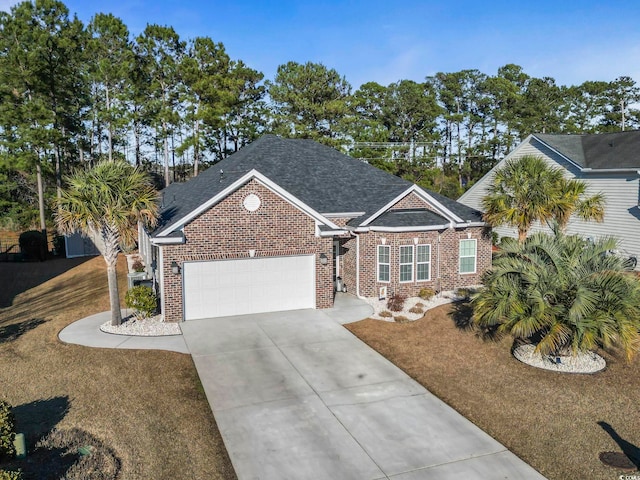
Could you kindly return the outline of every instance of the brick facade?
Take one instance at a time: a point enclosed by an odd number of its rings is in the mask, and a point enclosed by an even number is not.
[[[334,295],[333,271],[334,239],[340,244],[339,274],[348,292],[366,297],[378,297],[380,287],[386,286],[388,294],[397,293],[414,297],[424,286],[439,291],[480,284],[482,274],[491,266],[491,239],[483,227],[422,232],[387,232],[371,231],[354,236],[330,237],[323,238],[316,235],[316,221],[256,180],[252,180],[184,226],[185,244],[162,246],[164,287],[163,310],[165,321],[183,321],[182,276],[171,273],[171,265],[174,261],[182,268],[184,262],[193,261],[250,258],[249,250],[255,250],[255,257],[264,257],[313,254],[316,258],[316,308],[332,307]],[[459,274],[459,241],[468,238],[477,239],[476,274]],[[399,281],[400,246],[414,245],[414,262],[413,281],[406,283]],[[431,245],[430,280],[416,281],[416,245]],[[377,246],[384,244],[390,246],[390,282],[377,282]],[[392,209],[425,208],[434,209],[412,192],[390,208]],[[244,198],[253,193],[261,199],[260,207],[254,211],[247,210],[243,204]],[[333,223],[344,227],[350,218],[332,218]],[[327,255],[328,265],[320,265],[320,253]],[[359,292],[356,291],[359,277]]]
[[[256,180],[252,180],[184,226],[185,243],[181,245],[162,245],[163,263],[164,321],[182,321],[183,314],[182,276],[171,273],[171,263],[175,261],[180,267],[186,261],[249,258],[249,250],[255,250],[255,257],[262,257],[314,254],[316,258],[316,308],[327,308],[333,306],[333,259],[332,238],[322,238],[316,235],[315,220]],[[247,211],[242,202],[251,192],[261,199],[261,206],[255,212]],[[328,265],[321,265],[319,258],[322,252],[328,257]]]
[[[360,281],[359,294],[365,297],[378,297],[380,287],[386,286],[388,294],[397,293],[409,296],[416,296],[422,287],[430,287],[437,291],[448,290],[480,284],[482,274],[491,266],[491,240],[485,229],[480,226],[463,229],[450,229],[427,232],[407,232],[403,233],[387,232],[369,232],[359,234],[360,251],[359,268]],[[341,275],[349,292],[356,294],[357,238],[341,240]],[[476,274],[459,274],[459,241],[467,238],[476,239]],[[431,245],[430,281],[416,281],[416,253],[415,244],[420,245]],[[413,281],[408,283],[400,282],[399,275],[400,246],[414,245],[414,262]],[[390,279],[389,283],[377,281],[377,246],[382,244],[390,246]]]

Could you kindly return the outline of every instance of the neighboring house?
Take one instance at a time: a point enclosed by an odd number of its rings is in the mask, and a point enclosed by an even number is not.
[[[72,258],[86,256],[93,256],[100,255],[100,253],[93,241],[89,238],[78,232],[66,235],[65,236],[65,252],[66,258]]]
[[[482,199],[493,179],[495,170],[501,168],[507,159],[529,155],[540,156],[553,166],[562,168],[568,176],[585,181],[588,185],[587,194],[604,193],[606,203],[604,220],[601,224],[594,221],[585,222],[573,217],[567,227],[567,232],[593,238],[608,236],[614,236],[620,239],[620,255],[640,257],[640,211],[638,207],[640,187],[640,130],[605,134],[567,135],[537,134],[529,136],[512,152],[486,175],[461,196],[458,201],[472,208],[482,210]],[[493,229],[501,236],[517,237],[516,229],[507,227],[498,227]],[[541,228],[539,224],[534,230]]]
[[[477,284],[491,261],[490,234],[477,211],[406,181],[310,140],[292,140],[266,135],[183,184],[173,184],[163,190],[160,223],[152,232],[140,231],[139,250],[152,269],[158,288],[165,322],[272,311],[332,307],[336,283],[342,283],[351,294],[367,297],[396,293],[415,296],[424,286],[444,291]]]

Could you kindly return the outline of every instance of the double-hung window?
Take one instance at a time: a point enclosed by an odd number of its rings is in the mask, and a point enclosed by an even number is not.
[[[477,248],[476,239],[466,239],[460,240],[459,249],[459,270],[460,274],[469,274],[476,273],[476,266]]]
[[[431,245],[416,245],[416,281],[426,281],[430,280]]]
[[[377,272],[378,282],[390,282],[390,246],[386,245],[378,245],[377,252]]]
[[[400,246],[399,264],[400,270],[400,283],[413,282],[414,256],[414,247],[412,244],[407,246]]]

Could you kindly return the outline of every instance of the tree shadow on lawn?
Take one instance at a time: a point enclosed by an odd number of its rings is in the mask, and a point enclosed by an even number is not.
[[[17,339],[24,334],[34,329],[40,325],[47,322],[44,319],[36,318],[5,326],[0,326],[0,345],[13,341]]]
[[[16,430],[25,434],[28,455],[24,458],[11,460],[0,467],[9,470],[22,470],[24,480],[41,480],[65,478],[71,480],[102,479],[100,480],[116,479],[121,467],[120,459],[112,449],[90,433],[80,429],[60,430],[56,426],[67,415],[69,408],[69,399],[65,395],[44,400],[40,400],[14,407],[13,412],[16,419]]]
[[[69,455],[64,448],[52,448],[48,449],[36,448],[37,442],[46,437],[66,415],[69,409],[69,400],[67,396],[61,396],[32,402],[17,406],[12,408],[16,421],[16,432],[25,434],[25,441],[27,449],[27,456],[22,459],[14,459],[2,465],[3,470],[22,470],[24,480],[33,479],[58,479],[78,460],[78,455]]]
[[[28,445],[34,445],[39,440],[51,432],[66,415],[69,410],[70,405],[68,396],[60,396],[43,400],[39,400],[26,404],[13,407],[13,412],[15,416],[17,431],[24,433]]]
[[[78,257],[69,259],[63,258],[56,258],[42,262],[32,262],[2,263],[2,273],[0,276],[0,308],[5,308],[11,306],[16,296],[46,282],[87,261],[95,257]]]
[[[476,335],[485,340],[497,341],[504,337],[498,330],[498,326],[488,327],[478,327],[473,321],[473,307],[470,300],[469,299],[453,301],[451,310],[449,314],[457,328],[464,331],[474,331]]]
[[[622,438],[610,424],[606,422],[602,421],[597,421],[598,425],[610,435],[612,439],[616,442],[626,457],[635,465],[638,470],[640,470],[640,448]]]

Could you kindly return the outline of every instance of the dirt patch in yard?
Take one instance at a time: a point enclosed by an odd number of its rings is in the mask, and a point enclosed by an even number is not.
[[[86,261],[54,260],[40,263],[16,264],[25,268],[22,292],[14,291],[10,307],[0,309],[0,397],[14,405],[18,430],[26,435],[28,449],[32,451],[36,443],[55,428],[63,430],[80,429],[98,439],[118,457],[121,479],[232,479],[236,478],[190,356],[171,352],[99,349],[63,344],[57,338],[58,331],[73,321],[109,308],[106,280],[106,267],[101,256]],[[6,275],[4,268],[7,264],[0,264],[0,292],[12,288],[12,275]],[[123,257],[118,268],[120,292],[124,297],[126,286],[126,265]]]
[[[419,321],[401,324],[369,319],[346,326],[356,335],[402,369],[436,395],[483,429],[551,480],[559,480],[583,478],[609,480],[630,472],[605,466],[599,459],[600,452],[627,450],[640,453],[640,414],[640,361],[638,357],[630,364],[609,352],[598,352],[607,360],[608,366],[604,371],[591,375],[566,374],[542,370],[525,365],[511,355],[512,340],[506,338],[495,340],[487,339],[470,327],[464,312],[471,311],[447,305],[428,311]],[[603,422],[611,426],[611,432],[601,427]]]

